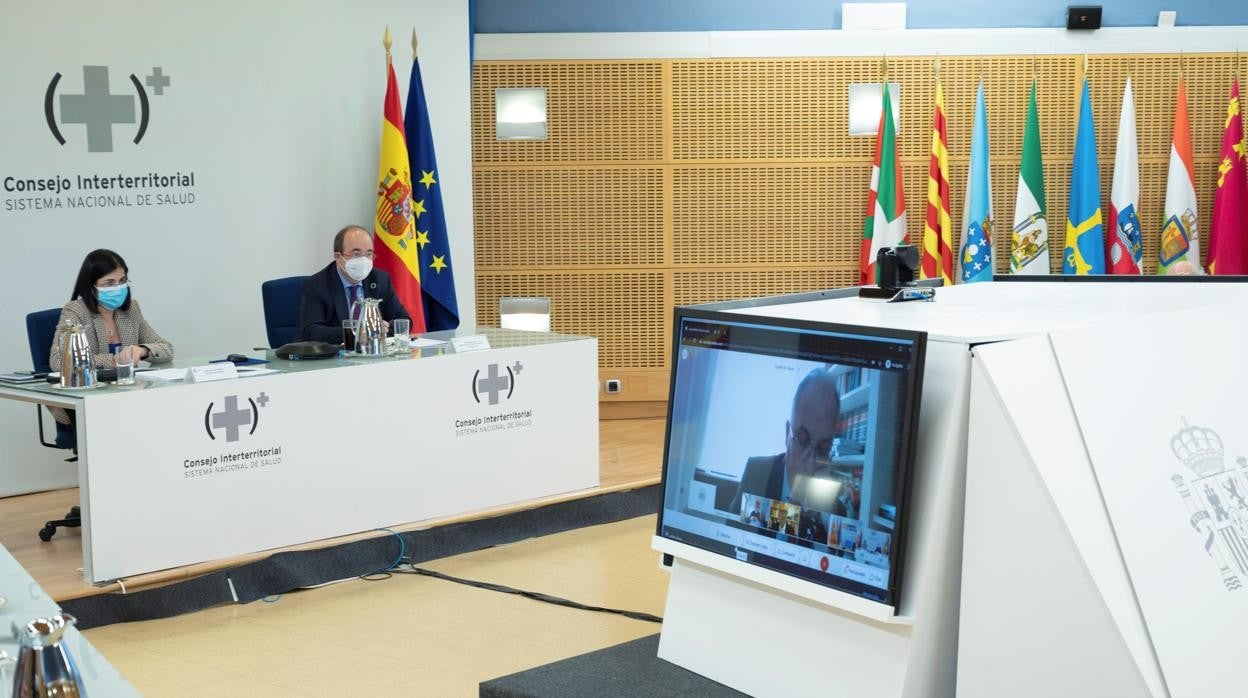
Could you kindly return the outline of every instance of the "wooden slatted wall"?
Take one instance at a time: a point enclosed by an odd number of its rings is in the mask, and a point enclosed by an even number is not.
[[[848,84],[881,81],[884,67],[880,58],[764,59],[476,62],[473,73],[472,116],[477,313],[480,324],[496,324],[500,296],[551,296],[553,330],[600,337],[600,372],[626,379],[622,400],[665,400],[671,308],[678,305],[854,285],[873,138],[847,135]],[[989,123],[997,270],[1005,272],[1027,95],[1033,75],[1037,82],[1053,269],[1059,269],[1074,142],[1078,84],[1083,56],[940,57],[946,101],[954,225],[961,225],[975,88],[983,79]],[[1141,175],[1140,219],[1144,229],[1146,272],[1154,271],[1179,71],[1188,81],[1198,198],[1202,223],[1209,220],[1229,84],[1236,67],[1234,54],[1089,56],[1089,76],[1101,167],[1102,194],[1107,204],[1123,82],[1130,74],[1135,92]],[[921,237],[935,77],[933,57],[889,58],[887,78],[901,84],[899,137],[911,240]],[[548,87],[548,140],[500,142],[494,139],[494,89],[527,86]]]

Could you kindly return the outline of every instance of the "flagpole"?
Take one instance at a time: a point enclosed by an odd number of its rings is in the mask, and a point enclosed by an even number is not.
[[[417,49],[417,35],[415,29],[413,28],[411,37],[411,41],[413,60],[416,60],[418,56]]]
[[[392,40],[388,26],[387,25],[383,38],[383,46],[386,53],[387,67],[388,69],[392,62],[391,52]]]

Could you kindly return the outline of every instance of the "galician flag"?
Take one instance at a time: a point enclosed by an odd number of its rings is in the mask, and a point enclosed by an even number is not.
[[[404,131],[404,124],[396,78],[387,48],[387,64],[388,80],[384,103],[374,231],[375,265],[390,274],[396,295],[411,317],[411,333],[422,333],[426,331],[421,294],[419,261],[413,222],[411,197],[412,189]],[[387,29],[387,45],[389,41],[389,33]]]
[[[1210,274],[1248,274],[1248,179],[1245,174],[1245,151],[1243,122],[1237,79],[1234,79],[1228,104],[1215,193],[1210,234],[1208,270]]]
[[[1063,269],[1064,274],[1084,275],[1105,273],[1104,239],[1100,198],[1099,168],[1088,82],[1085,76],[1082,83],[1080,107],[1070,188],[1070,195],[1067,215]]]
[[[876,257],[879,250],[906,242],[906,220],[902,176],[896,145],[896,136],[888,84],[884,82],[880,124],[878,129],[863,236],[860,251],[860,285],[868,285],[877,283]]]
[[[991,178],[990,174],[989,147],[983,84],[981,79],[977,92],[972,133],[971,156],[968,168],[967,189],[964,210],[961,257],[961,279],[963,283],[992,280],[993,272]]]
[[[1031,87],[1022,147],[1022,153],[1011,240],[1010,270],[1012,274],[1037,275],[1050,274],[1050,266],[1046,205],[1040,137],[1036,99],[1036,82],[1034,78]]]
[[[1124,88],[1116,146],[1116,153],[1112,180],[1109,213],[1110,232],[1106,239],[1107,247],[1106,252],[1109,274],[1142,274],[1142,232],[1138,221],[1139,179],[1138,150],[1132,84],[1129,76]]]
[[[414,220],[421,278],[423,309],[428,331],[435,331],[458,328],[459,318],[446,219],[442,199],[432,131],[423,86],[419,61],[416,57],[416,40],[413,32],[413,61],[408,88],[405,128],[409,162],[421,174],[412,195]]]
[[[1178,87],[1164,211],[1164,220],[1160,238],[1158,262],[1158,274],[1203,274],[1198,237],[1198,219],[1188,105],[1185,83],[1181,78]]]
[[[953,233],[950,209],[950,188],[947,143],[947,125],[944,109],[943,88],[938,75],[936,81],[934,119],[931,144],[925,223],[922,243],[921,278],[941,278],[945,285],[952,285],[954,260],[952,237]]]

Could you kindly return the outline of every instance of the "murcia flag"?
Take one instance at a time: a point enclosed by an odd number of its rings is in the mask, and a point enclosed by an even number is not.
[[[396,295],[411,317],[411,333],[416,334],[426,332],[421,294],[419,261],[412,215],[411,193],[412,187],[400,100],[395,74],[387,54],[388,81],[384,104],[374,231],[375,265],[390,274]]]
[[[1010,273],[1029,275],[1050,273],[1050,266],[1046,206],[1038,115],[1036,100],[1036,82],[1034,78],[1031,87],[1022,147],[1022,154],[1011,238]]]
[[[1158,274],[1176,273],[1191,274],[1202,274],[1198,233],[1198,212],[1196,194],[1194,186],[1194,172],[1186,87],[1184,81],[1180,78],[1176,102],[1163,221],[1158,254]]]
[[[991,181],[989,157],[989,147],[983,84],[981,79],[977,92],[972,135],[971,156],[968,168],[967,189],[964,210],[961,261],[961,282],[991,281],[993,274]]]
[[[950,209],[950,189],[947,142],[947,125],[944,106],[943,89],[938,75],[936,81],[934,119],[930,152],[926,212],[922,245],[921,278],[941,278],[945,285],[952,285],[954,260],[952,237],[953,233]]]
[[[1137,139],[1131,79],[1128,77],[1124,88],[1116,146],[1116,153],[1112,180],[1109,213],[1110,231],[1106,238],[1106,254],[1109,273],[1118,274],[1140,274],[1142,270],[1142,235],[1138,218],[1139,186],[1139,171]]]
[[[1100,202],[1099,168],[1088,82],[1085,76],[1082,82],[1080,105],[1071,178],[1069,204],[1067,213],[1063,273],[1081,275],[1105,273],[1104,240]]]
[[[862,241],[860,251],[860,286],[877,283],[876,258],[879,250],[905,243],[906,237],[906,220],[901,168],[896,146],[896,137],[889,90],[886,81],[883,86],[882,107],[880,125],[878,130]]]
[[[1245,173],[1245,150],[1243,124],[1237,78],[1233,83],[1226,116],[1222,146],[1219,160],[1210,233],[1208,270],[1210,274],[1248,274],[1248,180]]]

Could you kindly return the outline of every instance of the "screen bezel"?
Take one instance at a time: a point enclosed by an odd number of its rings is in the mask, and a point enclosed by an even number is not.
[[[673,315],[669,384],[658,514],[656,524],[656,537],[703,551],[728,561],[727,569],[741,565],[751,568],[766,570],[820,590],[830,589],[870,604],[878,604],[891,608],[894,615],[898,615],[910,533],[909,526],[913,484],[914,459],[919,421],[927,336],[927,332],[738,313],[676,306]],[[664,535],[664,515],[666,508],[672,423],[682,319],[740,323],[792,330],[861,335],[910,341],[913,347],[909,376],[904,388],[902,409],[907,418],[899,435],[902,442],[896,450],[900,457],[896,481],[899,492],[893,492],[899,508],[889,559],[890,576],[883,600],[866,597],[851,586],[844,585],[840,577],[829,575],[827,584],[791,573],[780,567],[744,561],[685,539],[680,540]],[[823,594],[811,594],[811,598],[819,599]]]

